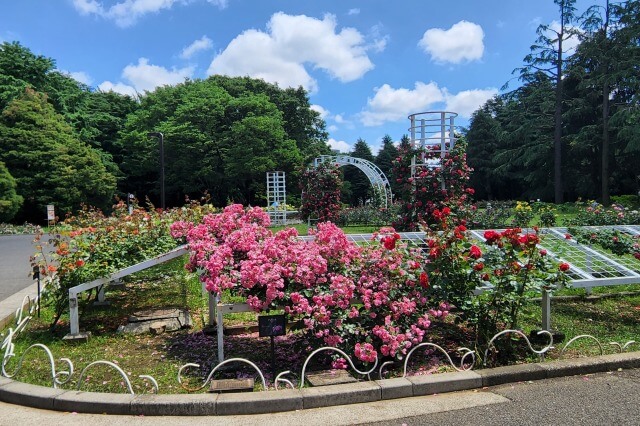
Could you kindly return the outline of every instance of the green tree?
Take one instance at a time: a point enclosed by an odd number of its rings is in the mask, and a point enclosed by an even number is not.
[[[370,181],[364,172],[354,166],[348,166],[344,168],[344,181],[349,183],[350,193],[344,194],[348,196],[348,203],[353,206],[363,205],[367,200],[371,199],[373,193]],[[373,163],[375,160],[368,143],[360,138],[356,142],[353,149],[349,154],[352,157],[369,161]]]
[[[4,109],[9,103],[13,99],[20,96],[24,93],[25,88],[30,87],[41,89],[45,86],[47,78],[47,74],[55,68],[55,64],[54,60],[40,55],[35,55],[28,49],[24,47],[18,42],[5,42],[0,45],[0,110]]]
[[[246,77],[231,77],[219,75],[213,75],[206,80],[219,87],[224,88],[232,97],[236,98],[248,95],[265,94],[269,99],[283,113],[284,130],[288,139],[294,139],[306,165],[318,156],[332,154],[327,142],[328,135],[325,123],[318,112],[311,109],[307,92],[302,87],[281,89],[277,84],[268,83],[263,80]]]
[[[97,152],[79,140],[72,129],[47,101],[46,96],[28,88],[21,97],[13,100],[3,111],[0,117],[0,157],[17,181],[17,191],[25,200],[20,218],[40,222],[44,214],[44,209],[47,204],[54,204],[61,213],[72,212],[83,203],[103,208],[109,205],[115,189],[116,182],[114,176],[107,172]]]
[[[228,119],[230,118],[231,124],[225,138],[225,175],[233,189],[234,200],[252,204],[263,201],[266,196],[266,172],[277,170],[284,171],[288,174],[292,173],[300,165],[301,157],[294,140],[287,139],[281,112],[265,95],[254,95],[239,98],[231,101],[227,107]]]
[[[467,153],[469,166],[473,169],[471,176],[471,185],[476,191],[475,195],[480,198],[495,199],[496,191],[500,186],[500,181],[495,170],[497,166],[496,161],[496,156],[500,142],[503,138],[502,126],[496,117],[498,110],[502,108],[502,98],[497,97],[488,101],[479,109],[474,112],[471,118],[469,129],[465,135],[468,143]]]
[[[23,198],[16,193],[16,181],[10,173],[4,163],[0,161],[0,222],[7,222],[11,221],[19,210],[23,203]]]
[[[217,77],[203,80],[188,81],[179,85],[162,87],[141,97],[139,106],[128,118],[118,143],[122,154],[121,168],[127,177],[121,188],[140,196],[151,195],[152,200],[157,199],[159,185],[158,142],[147,137],[148,131],[158,131],[164,133],[165,151],[167,204],[180,205],[186,197],[200,197],[206,190],[216,205],[224,205],[230,200],[253,204],[263,204],[266,192],[265,184],[267,171],[281,170],[286,172],[288,188],[295,188],[303,156],[297,142],[287,131],[286,114],[273,99],[280,99],[277,86],[245,78]]]
[[[562,172],[562,129],[563,93],[564,59],[566,55],[565,41],[577,34],[577,30],[570,24],[576,19],[575,10],[575,0],[553,0],[559,10],[559,26],[555,28],[548,24],[540,25],[537,30],[538,37],[535,44],[531,46],[531,53],[524,58],[525,65],[519,69],[521,79],[527,83],[537,79],[536,75],[543,73],[552,79],[555,84],[554,123],[553,133],[554,147],[554,198],[556,203],[562,203],[564,194]]]
[[[396,193],[396,183],[392,181],[393,162],[398,156],[398,149],[395,145],[391,136],[385,135],[382,140],[382,146],[375,159],[374,163],[378,166],[388,179],[393,193]]]

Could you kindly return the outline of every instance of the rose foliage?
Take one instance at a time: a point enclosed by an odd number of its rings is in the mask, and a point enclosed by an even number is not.
[[[340,189],[342,186],[342,179],[339,167],[335,164],[328,162],[320,163],[317,167],[308,169],[302,174],[300,186],[303,192],[300,213],[303,220],[312,219],[316,219],[320,222],[330,221],[335,222],[341,209],[340,198]]]
[[[521,228],[510,228],[500,232],[489,230],[484,232],[484,243],[470,241],[465,220],[457,218],[448,207],[432,211],[431,226],[425,226],[428,254],[426,269],[431,280],[433,291],[439,293],[438,297],[448,301],[454,306],[456,322],[465,323],[473,328],[477,347],[484,345],[497,333],[506,328],[518,330],[518,318],[525,300],[557,285],[567,285],[568,264],[558,264],[550,259],[546,252],[538,247],[542,237],[535,227],[532,232],[523,232]],[[483,289],[483,293],[473,296],[474,291],[479,288]]]
[[[167,252],[176,247],[176,240],[171,237],[169,226],[176,221],[200,221],[204,214],[214,210],[210,206],[192,202],[185,207],[163,211],[152,208],[146,210],[135,204],[130,214],[126,204],[121,201],[113,207],[113,213],[107,217],[99,210],[85,207],[74,216],[69,216],[59,226],[59,232],[45,237],[41,230],[36,236],[38,251],[31,259],[32,265],[38,268],[46,283],[44,301],[54,307],[56,314],[52,324],[53,327],[68,307],[68,290],[75,286],[107,276],[119,270]]]
[[[422,342],[433,319],[445,316],[449,306],[430,297],[429,279],[422,267],[426,259],[420,250],[407,248],[392,228],[381,229],[370,244],[360,247],[349,241],[340,229],[330,222],[319,223],[312,241],[301,240],[293,227],[274,234],[265,227],[269,225],[268,215],[258,208],[244,210],[240,204],[226,207],[222,214],[205,216],[200,225],[178,222],[172,226],[173,237],[186,239],[192,253],[187,268],[201,272],[201,279],[209,291],[218,294],[225,290],[244,297],[256,313],[282,307],[292,320],[300,320],[308,334],[318,340],[318,344],[334,346],[353,353],[363,362],[373,362],[379,356],[401,358],[412,347]]]

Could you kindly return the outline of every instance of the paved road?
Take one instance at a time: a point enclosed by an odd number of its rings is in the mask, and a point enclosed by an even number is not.
[[[33,283],[31,276],[31,269],[29,258],[35,251],[35,247],[32,243],[34,235],[2,235],[0,238],[0,301],[27,287]]]
[[[640,370],[626,370],[616,372],[554,379],[505,385],[480,390],[352,405],[250,416],[206,417],[146,417],[91,415],[45,411],[0,403],[0,426],[41,424],[70,426],[75,425],[110,426],[125,425],[129,426],[146,425],[252,425],[334,425],[436,425],[442,426],[451,425],[516,425],[520,426],[537,425],[640,425],[640,406],[637,399],[640,394]]]

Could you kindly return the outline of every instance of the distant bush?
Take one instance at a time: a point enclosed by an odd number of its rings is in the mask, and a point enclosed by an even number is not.
[[[21,225],[16,225],[4,223],[0,223],[0,235],[30,234],[35,234],[39,232],[41,227],[27,223]]]
[[[490,202],[481,202],[477,204],[477,209],[473,211],[469,219],[471,229],[495,229],[508,227],[507,221],[513,213],[514,202],[510,201],[492,201]]]
[[[599,226],[612,225],[635,224],[640,224],[640,212],[637,210],[631,210],[622,206],[614,204],[610,207],[606,207],[594,201],[585,202],[579,201],[575,203],[578,208],[578,212],[574,218],[569,221],[569,226]]]
[[[617,205],[619,205],[629,209],[640,209],[640,195],[620,195],[618,196],[612,196],[611,201]]]
[[[386,226],[391,224],[397,218],[398,212],[398,205],[393,205],[388,208],[378,208],[371,206],[341,209],[335,221],[338,226],[366,225],[377,226]]]

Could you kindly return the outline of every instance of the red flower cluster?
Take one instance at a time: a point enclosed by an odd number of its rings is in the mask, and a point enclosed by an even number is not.
[[[443,158],[435,158],[440,154],[428,149],[422,149],[406,146],[400,147],[400,155],[394,160],[393,171],[398,187],[395,194],[397,199],[401,200],[399,219],[393,224],[396,229],[411,231],[417,230],[421,223],[432,224],[441,222],[449,215],[454,214],[461,217],[465,215],[465,210],[469,208],[467,204],[468,198],[474,191],[467,187],[471,170],[466,163],[465,144],[461,141]],[[437,168],[428,164],[432,160],[438,160],[440,164]],[[418,165],[412,165],[412,158],[420,159]]]
[[[400,235],[396,233],[392,233],[394,234],[384,236],[381,240],[384,246],[387,250],[393,250],[396,246],[396,241],[400,240]]]
[[[469,253],[470,257],[474,259],[479,259],[481,256],[482,258],[482,252],[478,246],[474,245],[472,245],[469,251]]]

